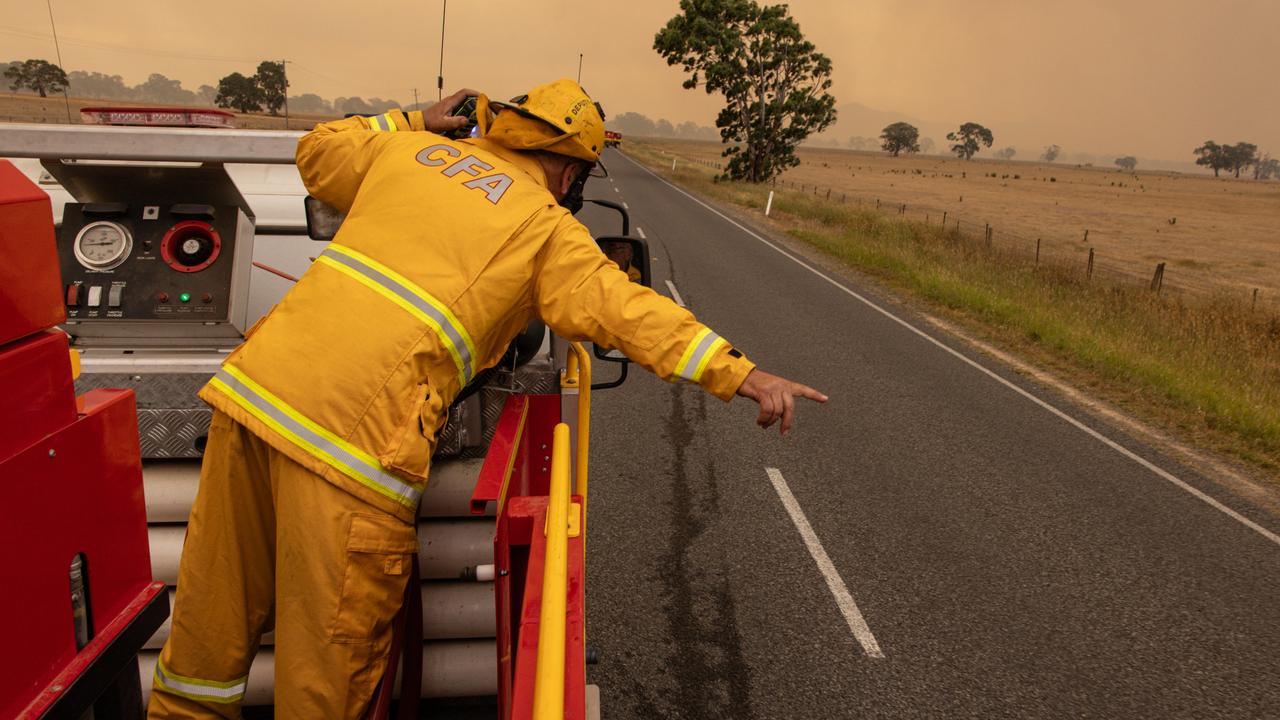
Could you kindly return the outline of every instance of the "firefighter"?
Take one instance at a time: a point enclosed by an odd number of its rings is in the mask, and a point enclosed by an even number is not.
[[[473,92],[461,91],[428,110],[350,118],[318,125],[298,143],[297,166],[309,193],[348,214],[337,236],[284,299],[246,333],[246,339],[199,394],[214,410],[181,564],[171,633],[156,666],[150,717],[237,717],[261,634],[274,628],[276,718],[358,717],[366,708],[387,662],[393,621],[418,549],[414,523],[435,443],[451,401],[479,372],[499,361],[510,340],[536,317],[565,338],[616,348],[664,379],[695,383],[725,401],[740,394],[759,403],[758,424],[790,429],[795,396],[826,401],[818,391],[765,373],[684,309],[633,281],[602,253],[572,213],[581,205],[581,188],[604,146],[603,113],[575,82],[560,79],[504,104],[477,97],[480,138],[452,140],[430,131],[450,131],[466,121],[445,114]]]

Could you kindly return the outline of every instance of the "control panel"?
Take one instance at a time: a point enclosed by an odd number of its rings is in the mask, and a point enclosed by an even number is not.
[[[237,337],[244,328],[245,300],[253,234],[252,223],[238,207],[200,204],[72,203],[65,205],[58,243],[69,334],[75,337]]]

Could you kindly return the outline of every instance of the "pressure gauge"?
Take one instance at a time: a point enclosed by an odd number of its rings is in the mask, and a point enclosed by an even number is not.
[[[128,231],[122,226],[114,222],[106,221],[96,221],[90,223],[80,230],[75,239],[73,246],[74,255],[81,264],[87,268],[97,270],[109,270],[119,265],[127,259],[132,247],[132,239]]]

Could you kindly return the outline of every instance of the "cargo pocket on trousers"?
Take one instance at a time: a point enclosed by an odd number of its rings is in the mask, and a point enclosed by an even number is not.
[[[387,631],[402,602],[412,563],[417,559],[418,545],[415,527],[387,515],[357,513],[352,515],[347,539],[344,577],[330,634],[330,641],[344,643],[361,643],[373,641]]]
[[[416,386],[402,416],[401,423],[396,429],[388,451],[379,457],[379,461],[390,470],[417,482],[423,482],[428,475],[431,458],[436,442],[436,436],[447,415],[447,410],[429,384],[424,383]]]

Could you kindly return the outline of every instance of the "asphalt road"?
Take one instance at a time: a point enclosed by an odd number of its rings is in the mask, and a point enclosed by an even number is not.
[[[727,405],[693,387],[669,385],[639,370],[622,388],[596,394],[593,409],[591,532],[588,547],[588,642],[603,653],[588,679],[602,687],[605,718],[1089,717],[1280,718],[1280,542],[1280,521],[1223,492],[1215,484],[924,324],[913,312],[850,273],[821,271],[925,333],[918,332],[866,304],[610,150],[610,180],[594,180],[587,195],[628,203],[634,225],[651,243],[656,286],[666,294],[669,279],[694,313],[764,368],[815,386],[832,396],[828,406],[804,405],[791,438],[755,428],[753,407],[743,399]],[[1013,389],[1025,391],[1242,515],[1234,518]],[[776,468],[834,571],[829,583],[766,470]],[[586,218],[596,233],[616,232],[616,221],[594,210]],[[847,614],[853,603],[868,632],[861,643]],[[930,341],[930,337],[1005,380],[1011,387]],[[833,588],[848,588],[844,612]],[[868,654],[868,636],[883,655]],[[614,371],[597,363],[598,379]]]

